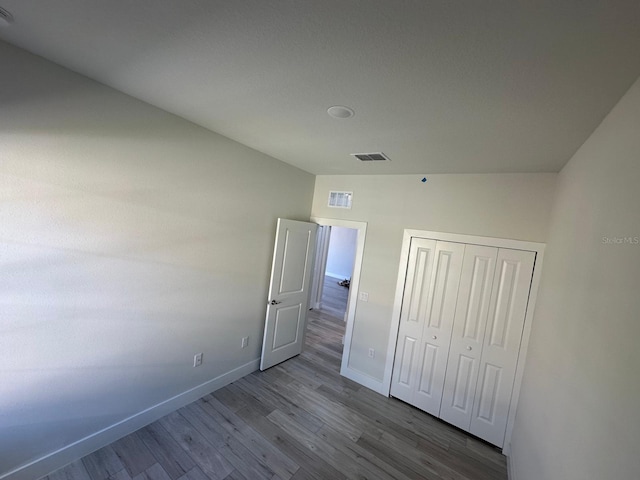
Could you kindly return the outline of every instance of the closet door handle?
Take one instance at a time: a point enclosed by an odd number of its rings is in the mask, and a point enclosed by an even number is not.
[[[471,351],[472,349],[472,347],[471,346],[467,346],[467,350]]]
[[[434,340],[438,338],[436,337],[438,336],[434,335],[432,337]]]

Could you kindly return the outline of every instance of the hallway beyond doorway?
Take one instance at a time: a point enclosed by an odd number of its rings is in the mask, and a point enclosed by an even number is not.
[[[321,310],[343,320],[346,311],[349,292],[349,288],[341,286],[337,283],[345,279],[324,275],[321,303]]]

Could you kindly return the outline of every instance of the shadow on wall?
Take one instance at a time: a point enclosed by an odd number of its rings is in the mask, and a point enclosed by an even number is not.
[[[242,145],[96,83],[0,41],[3,73],[0,77],[0,226],[0,453],[0,475],[50,453],[259,358],[276,218],[308,219],[315,177]],[[193,355],[203,352],[203,366],[193,369]],[[240,338],[250,336],[249,348],[240,349]]]
[[[215,333],[223,319],[212,318],[217,298],[210,293],[229,289],[244,291],[248,286],[222,275],[164,264],[52,250],[38,246],[1,242],[3,279],[0,283],[0,346],[3,381],[0,385],[0,473],[30,459],[34,438],[41,438],[47,450],[68,444],[92,431],[99,430],[157,402],[187,390],[195,382],[200,383],[211,375],[212,370],[225,371],[235,367],[233,363],[219,359],[206,370],[194,371],[185,352],[196,348],[207,352],[207,361],[213,360],[216,349],[223,350],[224,346]],[[195,345],[194,339],[203,339],[200,345]],[[124,391],[134,394],[113,395]]]

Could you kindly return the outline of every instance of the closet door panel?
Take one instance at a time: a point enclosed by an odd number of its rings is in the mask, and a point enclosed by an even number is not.
[[[427,320],[428,306],[428,297],[431,290],[432,272],[436,246],[436,241],[432,240],[413,238],[411,244],[404,290],[398,338],[391,387],[391,394],[396,397],[409,403],[413,402],[414,393],[417,389],[416,382],[419,357],[419,349],[421,344],[423,327]]]
[[[447,368],[440,417],[450,423],[468,431],[470,426],[484,336],[490,301],[497,253],[497,248],[474,245],[467,245],[465,251]]]
[[[535,258],[535,252],[505,249],[499,249],[497,260],[487,324],[483,347],[470,432],[498,446],[503,445],[505,431],[526,312]]]
[[[464,244],[448,242],[437,242],[436,246],[433,270],[432,290],[429,294],[427,305],[428,313],[423,328],[422,340],[420,345],[416,383],[417,387],[412,404],[431,414],[438,416],[442,399],[444,382],[452,331],[461,272],[465,248]]]
[[[442,364],[443,356],[441,352],[442,348],[428,341],[423,342],[422,363],[418,377],[418,383],[417,390],[420,395],[431,398],[437,390],[437,370],[447,367]]]

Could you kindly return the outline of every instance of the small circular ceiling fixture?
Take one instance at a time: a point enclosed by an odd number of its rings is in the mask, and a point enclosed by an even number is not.
[[[13,16],[6,10],[1,7],[0,8],[0,27],[6,27],[12,24],[13,22]]]
[[[328,108],[327,113],[332,117],[340,119],[345,119],[353,117],[355,114],[354,110],[348,107],[339,105],[335,105]]]

